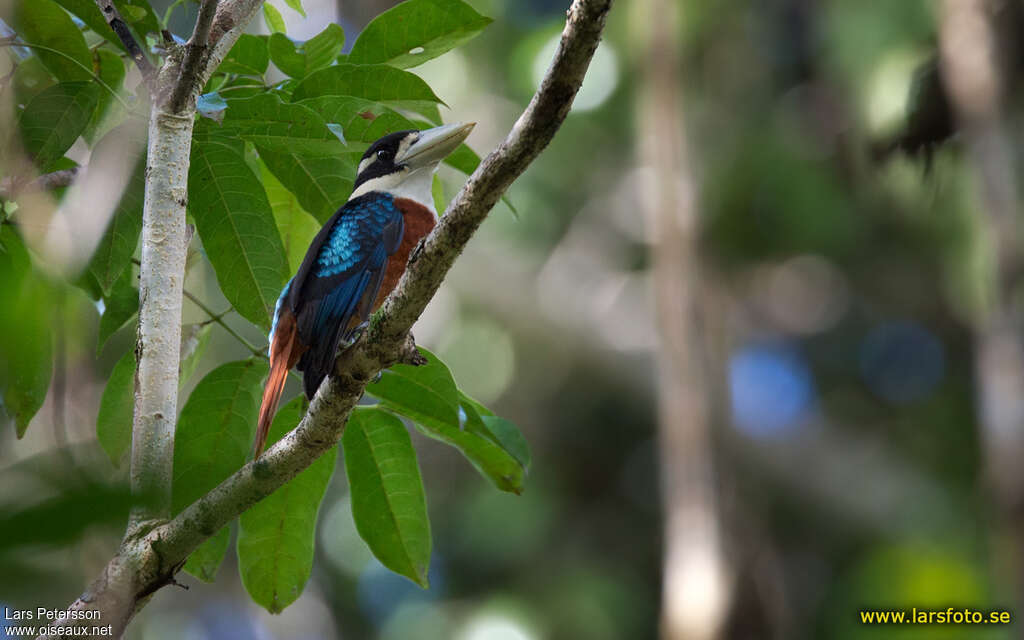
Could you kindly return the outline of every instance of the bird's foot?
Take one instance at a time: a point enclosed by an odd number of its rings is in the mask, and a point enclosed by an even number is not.
[[[365,331],[369,324],[369,321],[364,321],[349,332],[347,338],[343,338],[340,345],[340,350],[343,351],[348,349],[358,341]]]

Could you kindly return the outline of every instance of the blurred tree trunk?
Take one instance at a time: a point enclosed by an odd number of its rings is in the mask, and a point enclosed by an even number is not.
[[[1001,45],[986,0],[948,0],[943,4],[940,33],[941,64],[944,84],[951,100],[976,175],[982,209],[976,219],[982,240],[978,249],[987,269],[982,284],[983,300],[975,326],[975,365],[978,417],[983,448],[985,475],[1004,520],[1020,542],[1020,513],[1024,502],[1024,374],[1024,344],[1021,332],[1021,310],[1015,301],[1022,268],[1018,218],[1018,196],[1011,139],[1001,112],[1003,85],[1000,64]],[[1019,565],[1009,567],[1020,590]]]
[[[660,332],[658,358],[661,483],[665,518],[662,610],[662,637],[666,640],[702,640],[718,637],[727,605],[730,582],[722,551],[709,433],[709,405],[699,338],[699,294],[695,240],[695,187],[686,159],[680,88],[682,78],[678,45],[678,3],[670,0],[652,0],[636,4],[637,42],[646,43],[647,49],[638,60],[641,72],[638,109],[639,165],[645,176],[642,199],[653,235],[655,305]]]

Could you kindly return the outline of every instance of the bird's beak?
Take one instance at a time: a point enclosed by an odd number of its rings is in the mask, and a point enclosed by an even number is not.
[[[476,123],[453,123],[421,131],[418,139],[395,158],[395,163],[405,165],[413,170],[436,165],[458,147],[468,136]]]

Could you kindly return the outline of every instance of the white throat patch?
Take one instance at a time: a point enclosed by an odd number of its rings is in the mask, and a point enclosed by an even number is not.
[[[350,200],[373,191],[385,192],[390,194],[395,198],[405,198],[413,200],[425,207],[437,218],[437,212],[434,206],[432,191],[432,179],[438,165],[430,167],[424,167],[411,172],[407,169],[394,173],[373,178],[361,184],[350,196]]]

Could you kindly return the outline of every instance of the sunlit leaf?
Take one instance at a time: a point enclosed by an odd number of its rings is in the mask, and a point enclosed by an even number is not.
[[[65,82],[47,88],[32,98],[21,115],[18,123],[24,147],[41,172],[50,172],[55,162],[59,160],[85,130],[96,107],[100,88],[95,82]]]
[[[225,297],[243,317],[264,328],[269,328],[271,314],[286,277],[287,262],[270,206],[261,184],[240,154],[228,144],[212,138],[193,143],[189,179],[189,209],[196,221],[197,229]]]
[[[272,613],[279,613],[300,596],[312,570],[316,525],[319,509],[335,467],[337,448],[333,447],[308,468],[240,516],[237,546],[239,567],[242,582],[252,599]],[[306,402],[301,396],[286,404],[276,415],[268,435],[268,445],[277,441],[297,425],[305,412]]]
[[[330,23],[321,33],[306,41],[293,41],[282,33],[273,34],[269,40],[269,53],[271,59],[280,70],[291,77],[300,79],[319,69],[329,66],[339,54],[344,43],[344,32],[340,26]]]
[[[36,48],[32,51],[54,75],[61,82],[81,81],[86,82],[91,80],[92,57],[81,31],[74,24],[70,16],[54,0],[20,0],[15,7],[15,28],[19,35],[25,42],[41,45],[61,53]]]
[[[424,115],[430,122],[440,123],[440,118],[437,105],[443,103],[426,82],[412,73],[386,65],[359,65],[343,63],[312,73],[297,85],[292,95],[292,100],[297,102],[305,99],[328,95],[357,97],[387,104],[393,107],[408,109]]]
[[[285,23],[283,18],[279,11],[270,3],[264,2],[262,7],[264,20],[268,30],[272,33],[286,33],[286,28]]]
[[[96,425],[98,441],[115,466],[119,466],[122,459],[130,449],[134,403],[134,380],[136,368],[136,359],[134,349],[129,349],[116,364],[109,377],[100,400],[100,405]]]
[[[127,51],[120,39],[115,34],[93,0],[57,0],[58,4],[83,21],[89,28],[109,42],[113,44],[123,51]]]
[[[346,426],[343,438],[346,471],[350,486],[353,516],[358,532],[384,566],[426,588],[431,548],[431,535],[420,471],[408,432],[399,419],[381,409],[357,408],[352,413]]]
[[[324,119],[314,111],[300,104],[282,102],[278,94],[264,93],[248,98],[229,101],[223,124],[223,134],[236,135],[264,149],[279,152],[324,157],[333,157],[345,152],[345,147],[329,129]]]
[[[242,34],[218,68],[218,72],[262,76],[266,71],[269,63],[268,44],[268,37],[263,35]]]
[[[399,68],[411,68],[439,56],[471,39],[490,23],[493,19],[482,16],[466,3],[459,0],[406,0],[378,16],[361,32],[348,57],[349,62],[360,64],[386,63]]]
[[[290,273],[296,273],[312,240],[319,231],[321,226],[315,218],[303,209],[295,195],[286,189],[264,164],[262,168],[262,179],[274,216],[288,260]]]
[[[222,365],[205,376],[192,392],[180,414],[175,437],[172,506],[173,513],[177,513],[216,486],[244,464],[251,447],[261,394],[261,384],[269,369],[263,359],[251,358]],[[185,567],[195,576],[212,580],[227,548],[227,526]]]
[[[299,13],[303,18],[307,17],[306,13],[301,4],[301,0],[285,0],[286,4],[291,8]]]

